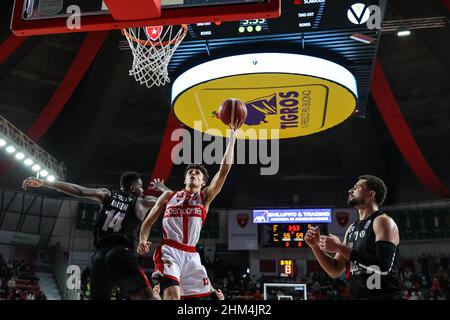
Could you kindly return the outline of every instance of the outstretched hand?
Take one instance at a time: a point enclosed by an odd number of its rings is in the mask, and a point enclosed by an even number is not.
[[[237,135],[237,132],[243,124],[244,122],[244,120],[235,120],[235,122],[230,124],[231,134],[230,132],[230,137],[231,139],[235,139]]]
[[[26,179],[25,179],[22,184],[22,188],[24,191],[28,189],[26,188],[38,188],[42,186],[43,184],[43,180],[34,177],[30,177]]]
[[[245,120],[241,120],[237,119],[233,122],[235,123],[230,123],[230,129],[231,127],[232,131],[234,131],[238,130],[243,124]]]
[[[160,291],[160,285],[159,283],[154,286],[152,292],[153,290],[153,294],[155,298],[155,300],[161,300]]]
[[[334,253],[338,252],[340,247],[342,243],[337,235],[329,234],[329,236],[323,236],[325,235],[320,236],[319,244],[319,248],[323,251]]]
[[[309,228],[304,238],[305,242],[312,248],[320,246],[319,245],[320,235],[320,231],[318,226],[310,228]]]
[[[225,296],[224,295],[220,289],[215,289],[214,292],[219,300],[225,300]]]
[[[140,255],[144,255],[146,254],[150,251],[150,247],[152,243],[149,241],[145,242],[140,242],[137,248],[137,253]]]
[[[164,183],[164,180],[157,178],[156,178],[151,181],[149,187],[154,190],[160,192],[164,192],[167,188]]]

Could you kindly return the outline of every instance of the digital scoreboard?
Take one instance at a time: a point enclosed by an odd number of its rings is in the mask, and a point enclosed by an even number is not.
[[[233,22],[208,22],[189,25],[189,32],[187,38],[191,40],[200,39],[232,38],[244,36],[253,36],[273,34],[283,34],[307,32],[320,30],[345,29],[361,29],[363,23],[355,23],[350,20],[348,16],[348,12],[355,3],[360,3],[363,7],[363,11],[354,13],[355,15],[367,13],[366,9],[371,5],[377,5],[379,1],[367,0],[290,0],[283,0],[281,7],[281,17],[277,19],[266,19],[262,17],[260,19],[244,20]]]
[[[301,248],[308,247],[304,239],[305,235],[309,228],[317,226],[315,224],[266,224],[261,226],[261,245],[264,247],[293,248]],[[327,230],[327,224],[319,224],[321,234],[326,234]]]
[[[281,259],[283,260],[279,260],[278,267],[278,275],[282,277],[294,277],[296,272],[295,265],[295,260],[289,259]]]
[[[309,228],[304,225],[296,224],[297,225],[275,224],[272,227],[272,241],[275,246],[280,246],[288,248],[289,247],[298,247],[300,248],[304,246],[303,241],[304,243],[304,236]]]

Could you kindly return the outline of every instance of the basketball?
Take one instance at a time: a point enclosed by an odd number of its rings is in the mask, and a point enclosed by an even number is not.
[[[231,99],[227,99],[221,103],[217,116],[225,125],[229,125],[237,120],[241,122],[245,121],[247,117],[247,108],[244,102],[238,99],[234,98],[229,98]]]

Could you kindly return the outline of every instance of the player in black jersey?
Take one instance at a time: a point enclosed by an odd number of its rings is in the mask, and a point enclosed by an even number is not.
[[[399,261],[399,233],[396,223],[387,215],[378,211],[378,206],[384,202],[387,192],[387,188],[382,180],[374,176],[366,175],[359,177],[358,181],[353,188],[348,191],[348,205],[357,209],[359,214],[359,220],[348,227],[343,244],[336,235],[320,235],[318,227],[311,228],[305,236],[305,240],[312,249],[319,263],[329,276],[337,278],[346,270],[346,280],[351,296],[356,299],[380,299],[385,300],[402,299],[402,291],[398,273]]]
[[[64,182],[51,182],[31,177],[25,180],[22,185],[22,189],[44,187],[60,191],[75,197],[93,200],[99,203],[102,207],[97,219],[94,234],[95,249],[91,254],[90,262],[91,274],[91,300],[110,300],[113,287],[119,286],[122,296],[132,299],[154,299],[151,286],[142,268],[139,263],[134,244],[136,231],[147,214],[156,202],[156,197],[143,196],[142,182],[138,174],[134,172],[126,172],[121,175],[120,184],[121,190],[115,191],[104,188],[95,189]],[[158,180],[154,180],[152,187],[162,192],[169,190]]]

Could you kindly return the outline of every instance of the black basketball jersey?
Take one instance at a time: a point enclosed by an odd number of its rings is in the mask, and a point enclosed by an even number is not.
[[[352,261],[347,261],[346,279],[350,294],[353,298],[360,299],[368,299],[380,297],[397,293],[400,295],[401,288],[398,271],[399,263],[399,250],[397,246],[391,268],[386,272],[379,272],[375,276],[375,272],[368,266]],[[370,255],[376,255],[376,249],[375,240],[376,236],[373,227],[373,220],[384,213],[377,211],[363,220],[359,220],[350,227],[347,237],[347,245],[352,248],[358,250],[358,252]],[[379,275],[379,281],[375,277]]]
[[[134,243],[136,231],[141,222],[136,216],[135,207],[137,198],[131,194],[121,191],[111,191],[111,196],[107,203],[102,208],[97,219],[94,235],[94,241],[96,248],[104,247],[119,246],[123,245],[129,248],[134,248]]]

